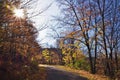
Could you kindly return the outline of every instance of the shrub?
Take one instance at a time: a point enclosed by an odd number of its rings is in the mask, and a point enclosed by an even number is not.
[[[85,70],[88,71],[90,70],[90,66],[89,66],[88,62],[83,59],[76,61],[74,65],[74,68],[79,69]]]
[[[42,72],[38,66],[38,63],[35,61],[26,60],[23,62],[22,63],[20,62],[11,61],[11,59],[6,60],[6,61],[3,59],[0,60],[2,63],[0,65],[0,80],[45,80],[45,75],[46,75],[43,70]]]

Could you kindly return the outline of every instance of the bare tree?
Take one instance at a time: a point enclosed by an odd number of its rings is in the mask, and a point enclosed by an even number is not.
[[[77,1],[65,0],[60,2],[62,3],[61,4],[67,7],[65,8],[66,12],[65,10],[65,15],[66,17],[64,18],[68,17],[66,18],[70,20],[64,21],[66,20],[62,21],[67,25],[71,26],[76,27],[76,30],[72,32],[74,32],[73,35],[78,35],[76,38],[72,38],[75,40],[76,39],[77,41],[77,39],[83,44],[84,44],[87,49],[89,57],[90,65],[91,69],[91,73],[95,73],[93,63],[92,57],[92,53],[90,52],[92,52],[92,48],[91,47],[93,43],[92,41],[92,37],[93,36],[89,35],[92,30],[92,26],[91,28],[92,24],[91,22],[92,20],[91,21],[92,17],[91,11],[92,12],[90,5],[91,7],[91,5],[90,1],[79,1],[75,0]],[[79,32],[79,35],[78,34]]]
[[[120,18],[119,9],[119,0],[113,1],[115,0],[108,0],[110,1],[102,0],[90,0],[86,1],[82,0],[61,0],[59,1],[62,11],[63,15],[61,16],[64,18],[59,18],[58,21],[64,26],[76,28],[77,29],[68,33],[71,34],[75,37],[70,37],[67,33],[67,37],[71,38],[75,40],[80,41],[80,45],[84,46],[85,50],[86,48],[88,53],[90,63],[91,71],[91,73],[96,73],[96,62],[98,54],[99,53],[105,54],[105,63],[104,65],[105,69],[105,74],[112,75],[114,74],[114,68],[113,63],[115,59],[116,63],[116,66],[118,66],[118,61],[117,57],[119,42],[119,35],[120,33],[118,32],[120,27],[119,26],[119,16]],[[115,57],[113,56],[114,54],[115,56]]]

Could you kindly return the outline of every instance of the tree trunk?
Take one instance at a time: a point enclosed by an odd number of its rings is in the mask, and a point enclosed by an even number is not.
[[[93,61],[90,48],[88,44],[87,48],[88,48],[89,59],[90,63],[90,72],[93,74],[95,74],[93,65]]]

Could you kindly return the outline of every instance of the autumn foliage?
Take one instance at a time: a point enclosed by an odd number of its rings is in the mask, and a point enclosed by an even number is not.
[[[114,78],[119,75],[119,69],[120,67],[119,62],[120,44],[120,22],[119,24],[120,18],[120,0],[57,0],[58,3],[60,7],[62,16],[60,16],[56,17],[56,18],[60,25],[59,26],[61,29],[60,33],[63,39],[63,43],[61,44],[68,45],[75,45],[77,41],[78,42],[79,42],[78,46],[81,48],[79,48],[85,55],[86,53],[87,60],[89,61],[90,71],[93,74],[97,73],[101,73],[105,75],[112,77],[110,78]],[[65,52],[72,55],[69,56],[71,57],[73,61],[72,64],[74,64],[74,58],[72,57],[73,53],[74,52]],[[67,48],[66,50],[70,48],[70,50],[75,48],[74,46],[68,47],[66,46],[62,49]]]
[[[40,68],[39,70],[38,64],[35,60],[35,57],[33,57],[39,53],[39,49],[40,47],[36,40],[37,34],[37,30],[30,20],[27,19],[27,14],[25,18],[20,18],[16,16],[15,17],[13,11],[14,7],[19,8],[20,2],[19,0],[13,0],[15,1],[9,0],[0,0],[0,80],[34,80],[32,79],[38,80],[42,78],[38,74],[39,72],[42,76],[44,74],[40,73]],[[42,80],[44,80],[43,78]]]

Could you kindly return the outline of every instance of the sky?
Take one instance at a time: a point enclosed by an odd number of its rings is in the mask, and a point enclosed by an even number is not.
[[[51,26],[55,24],[53,22],[52,24],[53,16],[56,16],[60,14],[60,11],[58,6],[56,2],[54,1],[56,0],[37,0],[39,1],[35,4],[34,5],[35,9],[34,7],[33,10],[29,10],[32,11],[34,10],[36,12],[34,13],[41,12],[42,10],[43,12],[43,13],[36,16],[30,19],[34,22],[34,25],[38,28],[36,29],[41,30],[39,32],[38,38],[37,39],[41,46],[42,45],[44,47],[56,46],[55,45],[56,40],[54,38],[50,37],[48,37],[49,35],[49,33],[51,33],[50,27],[53,27]],[[42,30],[39,29],[43,28],[44,27],[48,27]],[[46,10],[44,9],[46,9],[50,4],[50,7]],[[46,11],[44,11],[43,10],[44,10]]]

